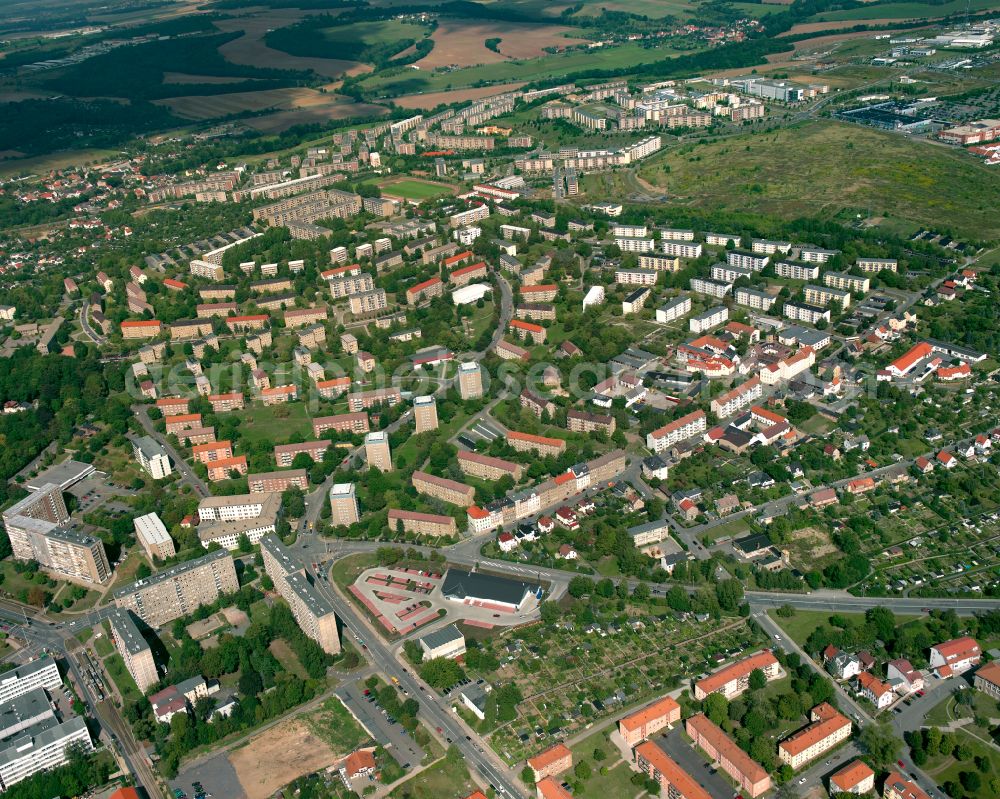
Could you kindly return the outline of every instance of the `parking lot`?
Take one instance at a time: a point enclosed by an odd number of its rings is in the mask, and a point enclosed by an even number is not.
[[[712,799],[732,799],[734,791],[726,779],[713,768],[706,760],[686,739],[680,726],[679,726],[666,735],[657,738],[653,741],[686,772],[708,792]]]
[[[225,752],[223,752],[191,767],[185,768],[168,785],[176,799],[181,799],[176,791],[180,791],[190,799],[195,797],[195,783],[200,783],[205,793],[206,799],[245,799],[246,794]]]
[[[337,689],[335,693],[355,717],[373,738],[384,746],[391,756],[404,768],[414,766],[420,763],[425,755],[421,748],[398,722],[391,722],[372,696],[366,697],[363,689],[357,683],[350,683]]]

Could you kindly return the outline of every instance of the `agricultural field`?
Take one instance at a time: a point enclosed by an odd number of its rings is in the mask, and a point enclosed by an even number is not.
[[[873,3],[864,7],[819,13],[813,18],[818,21],[834,21],[843,22],[862,21],[868,23],[878,20],[934,19],[955,14],[988,10],[996,7],[995,0],[950,0],[949,2],[939,3],[902,2],[894,3]]]
[[[897,218],[915,226],[946,227],[961,237],[986,238],[1000,236],[1000,224],[992,210],[1000,200],[1000,175],[963,153],[854,125],[825,120],[813,121],[766,133],[745,135],[703,144],[685,145],[649,160],[637,173],[645,180],[668,193],[673,204],[692,208],[755,212],[788,217],[803,214],[834,216],[845,207],[871,208],[872,216]],[[829,170],[831,159],[844,166],[840,170]],[[796,164],[796,170],[786,169],[790,160]]]
[[[443,20],[433,34],[434,48],[431,53],[416,63],[423,71],[446,67],[463,67],[501,62],[512,59],[533,59],[546,55],[545,47],[564,47],[585,42],[577,36],[581,29],[554,25],[531,25],[492,21],[479,21]],[[485,42],[491,39],[500,39],[497,50],[487,49]]]
[[[281,88],[260,91],[236,92],[219,95],[201,95],[170,97],[155,101],[157,105],[166,106],[179,117],[199,121],[239,114],[245,112],[258,112],[269,110],[284,112],[281,118],[289,120],[288,125],[347,118],[361,115],[368,116],[387,112],[381,106],[359,103],[350,98],[334,94],[325,94],[309,88]],[[252,126],[256,120],[248,120]],[[271,123],[270,117],[264,117]]]

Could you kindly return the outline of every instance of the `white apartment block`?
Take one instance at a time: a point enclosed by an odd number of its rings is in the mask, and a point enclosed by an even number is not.
[[[832,258],[839,254],[839,250],[829,250],[818,248],[812,248],[802,247],[799,252],[799,260],[808,263],[816,263],[825,264]]]
[[[807,284],[803,289],[805,302],[811,305],[822,306],[826,306],[833,302],[838,302],[842,310],[846,310],[850,306],[851,300],[851,292],[826,286],[820,286],[813,284]]]
[[[829,271],[823,274],[823,283],[825,286],[850,292],[855,292],[863,294],[867,293],[870,288],[870,279],[867,277],[861,277],[845,273],[833,271]]]
[[[93,744],[85,720],[77,715],[61,723],[42,722],[26,729],[4,749],[0,751],[0,789],[6,790],[40,771],[49,770],[65,764],[68,760],[68,749],[77,747],[85,752],[93,752]]]
[[[695,231],[686,229],[677,229],[660,227],[658,229],[661,235],[661,238],[676,241],[695,241]]]
[[[858,258],[855,265],[862,271],[866,273],[876,273],[883,270],[897,271],[898,265],[898,261],[894,259],[864,258]]]
[[[770,259],[769,255],[741,250],[733,250],[726,253],[727,263],[732,266],[748,269],[755,271],[762,271],[767,265]]]
[[[61,686],[62,682],[56,662],[49,656],[45,655],[24,665],[3,673],[0,677],[0,705],[4,704],[35,689],[42,688],[51,691]]]
[[[692,305],[690,297],[677,297],[656,310],[656,321],[660,323],[668,323],[684,316],[691,312]]]
[[[701,243],[679,240],[661,239],[661,249],[664,254],[677,257],[692,258],[697,258],[701,256],[703,248]]]
[[[703,410],[697,410],[647,434],[646,447],[655,453],[661,452],[677,443],[701,434],[707,429],[707,417]]]
[[[142,436],[132,441],[134,457],[141,467],[155,480],[163,479],[172,473],[171,463],[166,451],[156,440],[149,436]]]
[[[734,295],[735,302],[739,305],[756,310],[767,311],[776,303],[776,297],[765,292],[745,287],[742,287],[735,290]]]
[[[742,277],[750,278],[753,273],[751,269],[719,263],[712,266],[710,275],[713,280],[722,281],[728,283],[733,283]]]
[[[761,239],[753,239],[751,243],[751,250],[755,253],[759,253],[771,255],[778,253],[788,254],[792,247],[792,243],[785,241],[777,241]]]
[[[724,306],[716,306],[694,317],[689,320],[689,328],[692,333],[700,333],[713,328],[729,320],[729,314],[728,309]]]
[[[739,236],[719,233],[705,233],[706,244],[714,246],[728,246],[729,242],[733,242],[734,246],[739,246],[741,240]]]
[[[829,310],[824,308],[806,304],[791,302],[785,302],[782,309],[783,316],[794,321],[801,321],[815,325],[821,320],[827,323],[831,322],[831,315]]]
[[[611,233],[616,238],[644,238],[648,236],[648,229],[646,225],[633,225],[614,223],[611,226]]]
[[[633,237],[620,237],[615,239],[615,243],[618,245],[622,252],[648,253],[654,251],[656,242],[652,239]]]
[[[733,284],[712,279],[696,277],[691,279],[689,283],[691,291],[701,294],[708,295],[718,299],[722,299],[733,290]]]
[[[658,274],[655,270],[639,269],[624,269],[615,271],[615,280],[617,284],[651,286],[656,284]]]
[[[454,228],[468,226],[487,218],[490,216],[490,207],[484,204],[449,216],[449,225]]]
[[[778,277],[797,280],[817,280],[820,272],[819,267],[801,264],[796,262],[788,261],[780,261],[775,264],[775,272]]]
[[[734,415],[745,408],[750,406],[763,395],[763,387],[759,377],[755,376],[742,384],[713,399],[710,408],[720,420]]]

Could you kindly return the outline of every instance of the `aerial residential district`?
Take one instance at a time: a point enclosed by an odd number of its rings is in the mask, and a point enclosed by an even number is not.
[[[407,107],[359,95],[373,110],[271,133],[250,132],[257,111],[146,133],[0,177],[0,793],[18,799],[348,799],[713,799],[804,798],[989,799],[1000,796],[1000,240],[998,204],[1000,21],[958,9],[944,22],[879,33],[892,7],[880,2],[868,21],[838,40],[753,58],[688,59],[682,76],[623,66],[617,76],[549,74]],[[141,49],[204,34],[172,21],[140,28],[135,41],[74,49],[95,32],[76,30],[43,62],[13,33],[8,56],[24,79],[134,52],[137,76],[149,68]],[[764,26],[744,20],[725,28],[672,30],[668,39],[724,49],[763,41]],[[382,65],[343,79],[344,95],[412,68]],[[250,72],[197,85],[207,98],[227,80],[268,84]],[[510,38],[485,40],[495,56]]]

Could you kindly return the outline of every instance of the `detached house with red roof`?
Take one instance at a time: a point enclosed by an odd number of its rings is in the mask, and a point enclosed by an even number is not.
[[[950,453],[944,450],[942,450],[937,454],[936,459],[945,469],[954,469],[958,464],[957,459]]]
[[[934,468],[934,464],[924,456],[920,456],[915,461],[915,467],[920,473],[925,474],[932,472]]]
[[[880,710],[885,708],[892,704],[895,699],[895,694],[890,686],[867,672],[862,672],[857,675],[856,682],[856,690],[858,695],[870,701]]]
[[[874,789],[875,773],[867,764],[860,760],[854,760],[832,775],[830,779],[830,788],[831,794],[840,793],[846,793],[860,795],[871,793]]]
[[[945,678],[965,672],[970,668],[979,664],[981,657],[981,650],[977,641],[970,637],[962,637],[931,646],[929,664],[939,678]]]

